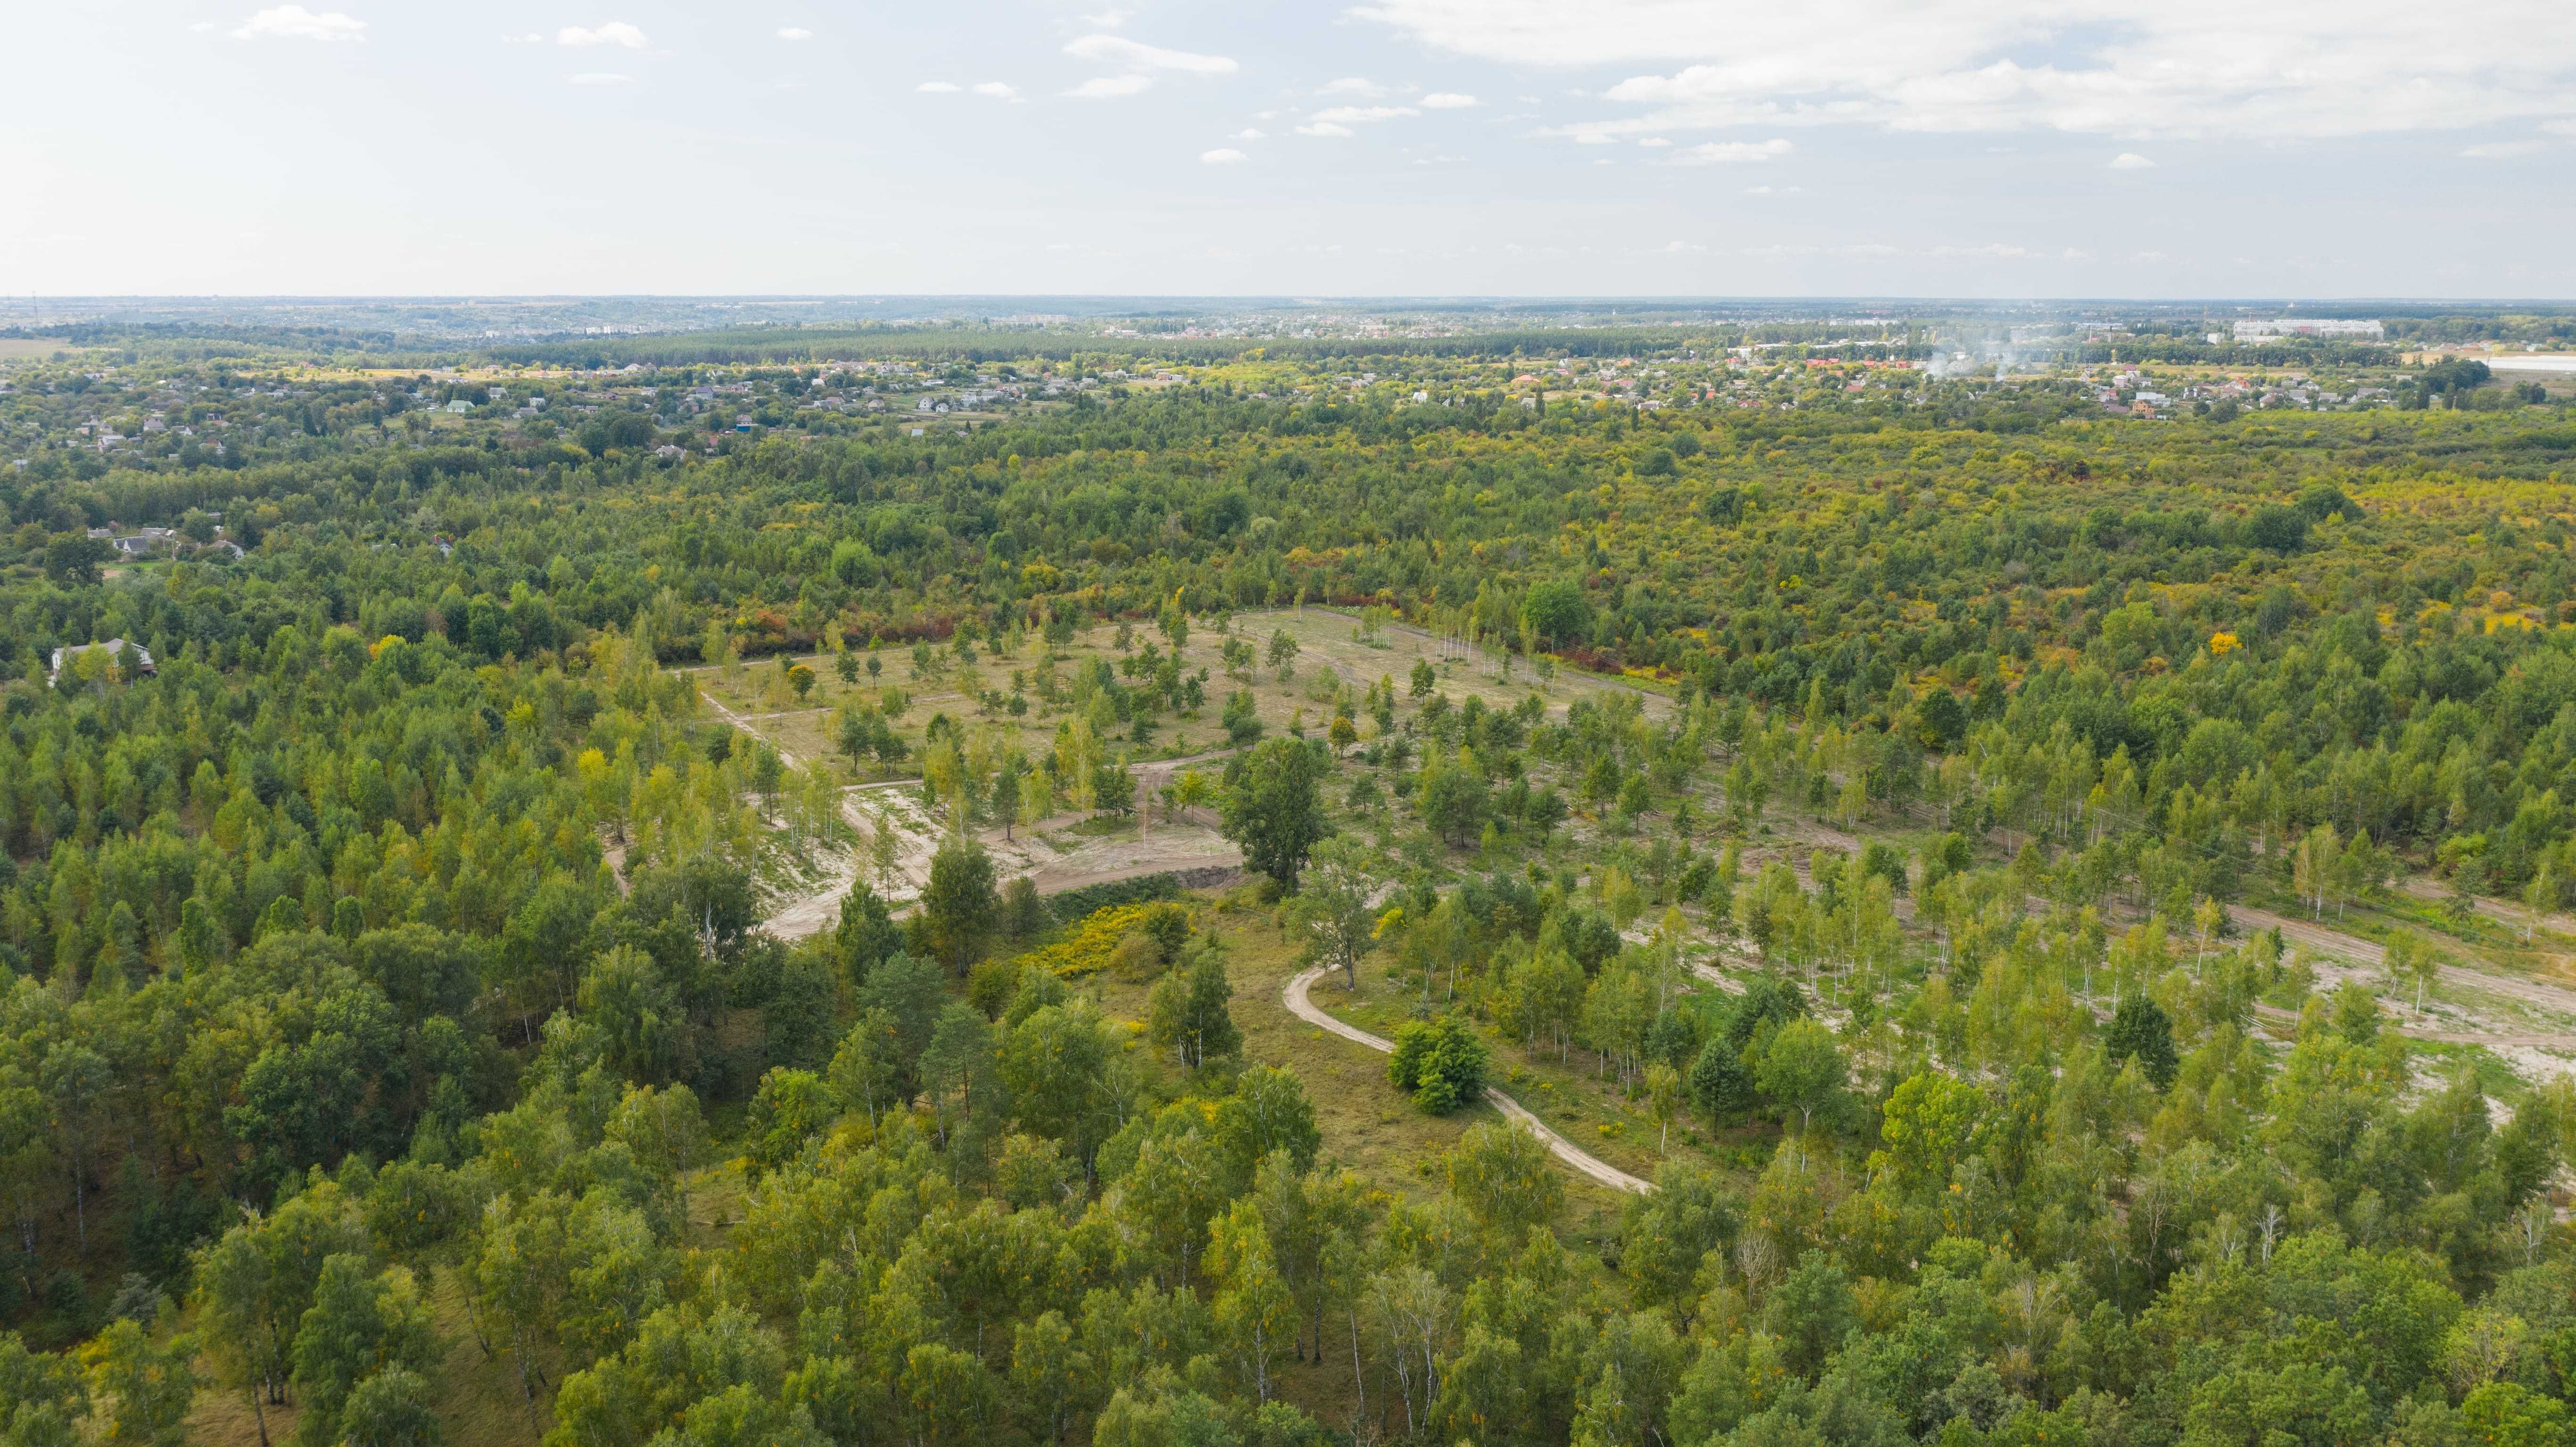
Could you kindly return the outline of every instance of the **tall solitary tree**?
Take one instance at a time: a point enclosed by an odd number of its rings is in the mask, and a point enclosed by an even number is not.
[[[952,833],[934,854],[928,883],[921,896],[921,927],[931,953],[960,976],[981,956],[995,929],[1000,909],[992,860],[975,840],[962,832]]]
[[[1242,845],[1248,867],[1271,877],[1282,890],[1295,890],[1310,850],[1328,833],[1320,806],[1319,785],[1326,767],[1320,745],[1289,739],[1272,739],[1241,759],[1238,776],[1220,800],[1224,835]]]

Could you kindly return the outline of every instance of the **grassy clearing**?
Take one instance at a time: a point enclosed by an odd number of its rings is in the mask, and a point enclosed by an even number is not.
[[[1491,1081],[1581,1149],[1628,1173],[1651,1180],[1664,1158],[1696,1158],[1721,1170],[1758,1170],[1768,1159],[1778,1133],[1767,1125],[1714,1131],[1686,1108],[1673,1116],[1669,1140],[1659,1153],[1657,1126],[1642,1096],[1632,1100],[1615,1079],[1598,1076],[1591,1052],[1575,1047],[1560,1061],[1550,1049],[1531,1052],[1486,1032],[1494,1056]],[[1335,1016],[1387,1038],[1405,1021],[1426,1014],[1419,996],[1401,992],[1374,961],[1362,969],[1363,995],[1355,1002],[1336,985],[1318,986],[1309,998]]]
[[[1298,1020],[1280,1001],[1284,984],[1299,970],[1297,937],[1281,932],[1268,908],[1248,903],[1247,889],[1225,897],[1198,896],[1199,923],[1225,940],[1234,995],[1229,1007],[1244,1037],[1244,1060],[1288,1069],[1297,1074],[1315,1104],[1324,1161],[1348,1166],[1391,1196],[1418,1200],[1438,1193],[1442,1186],[1439,1159],[1471,1125],[1502,1118],[1484,1104],[1444,1117],[1426,1115],[1397,1093],[1386,1078],[1386,1057]],[[1573,1238],[1599,1242],[1615,1227],[1620,1194],[1568,1172],[1568,1211],[1560,1226]],[[1086,983],[1108,1016],[1132,1022],[1142,1021],[1151,982],[1104,975]],[[1336,992],[1321,988],[1312,998],[1329,1006]]]
[[[1230,1008],[1245,1038],[1245,1060],[1293,1070],[1314,1100],[1325,1160],[1351,1167],[1389,1194],[1414,1199],[1439,1190],[1438,1159],[1478,1119],[1497,1118],[1487,1107],[1445,1118],[1424,1115],[1396,1094],[1385,1078],[1384,1058],[1296,1019],[1280,1001],[1285,981],[1297,972],[1295,940],[1283,938],[1265,912],[1218,915],[1208,920],[1230,945],[1229,976],[1236,990]],[[1143,1016],[1145,986],[1123,986],[1132,998],[1104,997],[1104,1007],[1119,1015]]]

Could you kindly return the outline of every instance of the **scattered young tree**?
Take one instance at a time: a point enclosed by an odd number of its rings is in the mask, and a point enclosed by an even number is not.
[[[1794,1110],[1799,1114],[1802,1133],[1812,1129],[1815,1114],[1839,1098],[1847,1077],[1847,1066],[1830,1030],[1820,1023],[1803,1017],[1788,1021],[1772,1037],[1755,1072],[1758,1089],[1783,1111]]]
[[[1644,1071],[1643,1080],[1652,1115],[1658,1130],[1658,1156],[1663,1156],[1668,1151],[1670,1121],[1680,1106],[1682,1094],[1682,1078],[1679,1071],[1667,1062],[1657,1061],[1649,1064]]]
[[[1449,1190],[1504,1253],[1516,1252],[1531,1232],[1542,1228],[1556,1216],[1564,1202],[1563,1183],[1546,1144],[1528,1132],[1508,1124],[1489,1122],[1470,1127],[1442,1161]]]
[[[1318,848],[1294,910],[1307,935],[1304,960],[1341,973],[1347,990],[1358,992],[1358,963],[1376,943],[1377,918],[1372,901],[1377,888],[1376,863],[1368,850],[1356,840],[1336,837]]]
[[[178,1333],[156,1346],[143,1323],[120,1318],[80,1350],[93,1400],[107,1404],[105,1434],[111,1442],[149,1447],[176,1447],[187,1440],[186,1423],[201,1382],[192,1365],[200,1348],[196,1336]],[[11,1435],[26,1440],[43,1440],[44,1430],[27,1431],[39,1424],[22,1415]],[[299,1429],[300,1441],[330,1440]]]
[[[1213,939],[1186,955],[1180,966],[1164,974],[1149,994],[1147,1035],[1157,1046],[1172,1050],[1185,1069],[1204,1068],[1211,1057],[1229,1057],[1240,1053],[1241,1035],[1226,1006],[1234,991],[1226,976],[1224,951]]]

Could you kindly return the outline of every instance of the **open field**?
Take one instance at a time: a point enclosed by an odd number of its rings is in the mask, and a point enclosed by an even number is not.
[[[1662,694],[1565,670],[1544,681],[1523,665],[1507,680],[1492,656],[1457,656],[1421,630],[1388,626],[1378,644],[1356,641],[1357,619],[1338,611],[1315,608],[1237,614],[1232,631],[1265,650],[1273,633],[1285,632],[1301,646],[1285,680],[1265,662],[1232,678],[1223,673],[1222,635],[1195,627],[1181,656],[1187,670],[1208,669],[1210,702],[1196,717],[1176,716],[1151,748],[1128,750],[1145,818],[1117,825],[1060,814],[1024,831],[982,827],[977,833],[1005,879],[1026,873],[1047,894],[1143,874],[1237,864],[1241,853],[1216,835],[1211,811],[1167,821],[1149,800],[1184,767],[1218,770],[1231,750],[1214,720],[1224,692],[1250,690],[1267,731],[1322,730],[1338,688],[1360,691],[1386,677],[1403,689],[1416,660],[1432,660],[1443,692],[1459,703],[1472,695],[1506,708],[1535,693],[1555,713],[1576,698],[1634,694],[1651,717],[1670,711]],[[935,717],[996,730],[1003,749],[1044,750],[1061,713],[1037,700],[1021,719],[978,707],[979,693],[1031,672],[1043,644],[1032,638],[1022,656],[981,658],[972,668],[919,673],[907,650],[878,649],[876,682],[843,683],[830,655],[783,655],[733,667],[684,669],[716,716],[774,749],[793,767],[835,757],[833,719],[844,704],[878,707],[897,689],[909,700],[893,726],[916,756]],[[853,767],[839,760],[851,782],[844,811],[865,838],[890,827],[900,842],[898,872],[876,885],[890,900],[909,900],[925,880],[940,829],[902,784],[910,768]],[[860,864],[854,857],[825,860],[822,883],[777,903],[767,928],[791,939],[829,925]],[[1087,629],[1052,657],[1065,672],[1095,658],[1121,660],[1114,628]],[[786,664],[806,663],[816,674],[811,696],[800,700],[788,685]],[[1375,736],[1374,722],[1362,722],[1363,743]]]

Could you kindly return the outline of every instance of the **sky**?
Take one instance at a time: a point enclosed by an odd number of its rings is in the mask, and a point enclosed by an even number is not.
[[[2056,0],[1364,0],[1360,2],[987,0],[974,4],[456,0],[23,0],[0,7],[0,52],[13,58],[0,125],[0,293],[26,295],[897,294],[2576,298],[2576,3],[2493,0],[2467,11],[2416,0],[2152,0],[2117,15]]]

